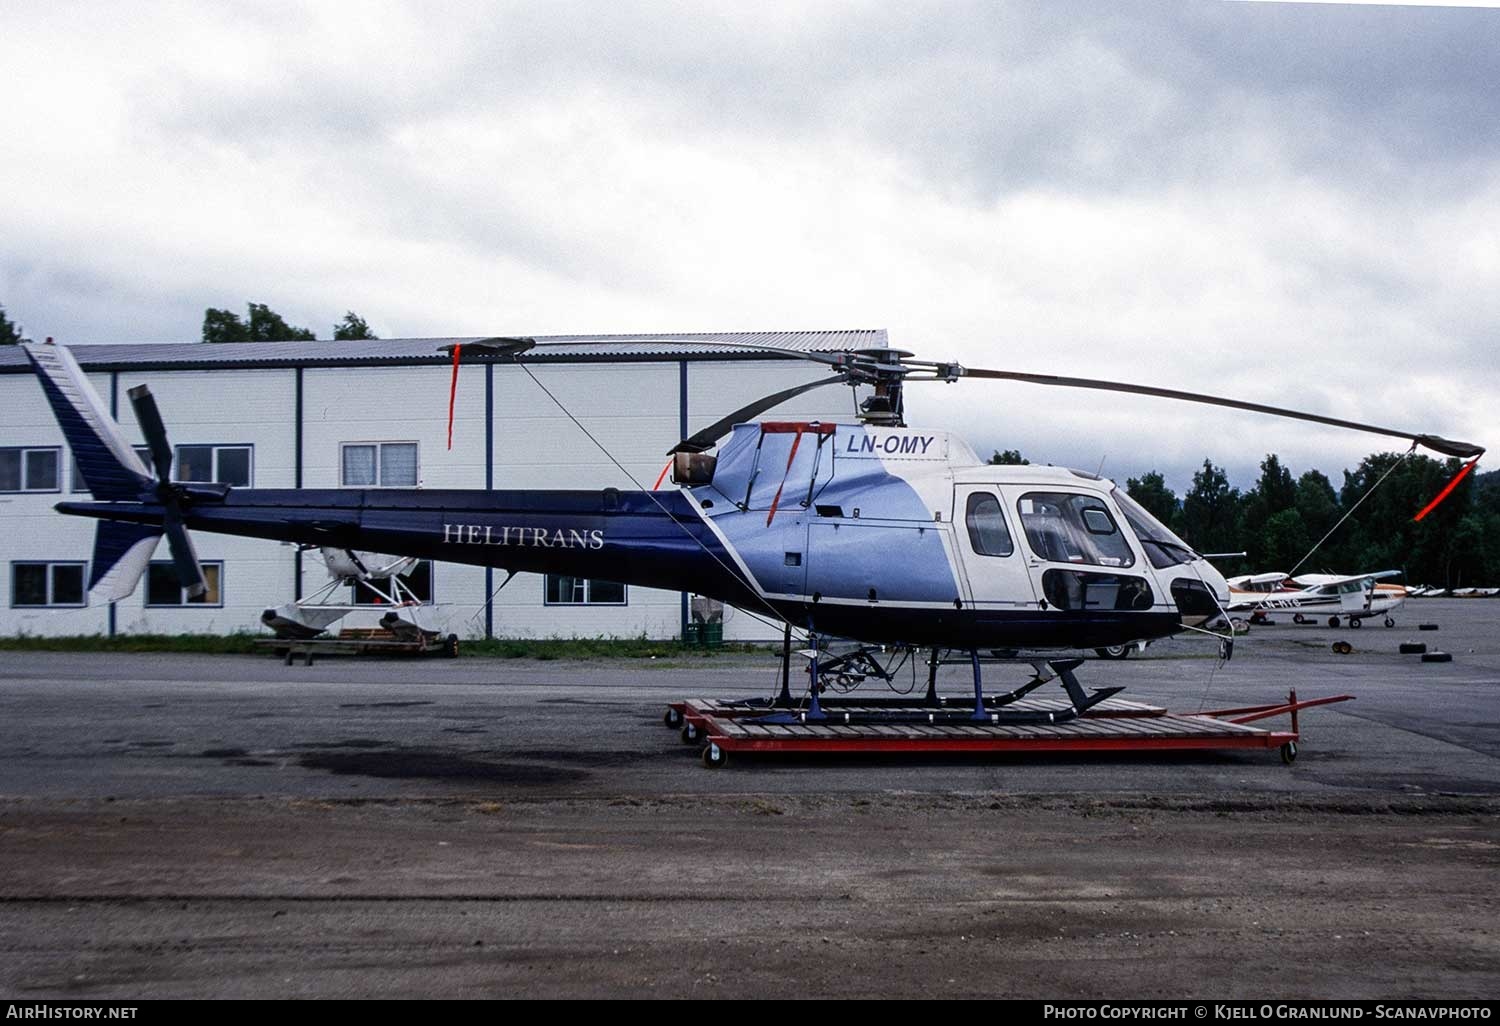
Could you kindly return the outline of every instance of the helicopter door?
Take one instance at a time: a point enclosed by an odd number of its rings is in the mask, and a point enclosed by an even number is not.
[[[1145,611],[1151,609],[1154,599],[1149,579],[1108,504],[1098,495],[1067,492],[1027,491],[1014,501],[1029,557],[1025,560],[1034,577],[1043,608],[1109,614],[1125,611]]]
[[[979,610],[1033,607],[1037,599],[1024,559],[1017,546],[1015,525],[1005,512],[1005,503],[998,489],[992,486],[958,486],[956,497],[956,511],[962,518],[962,525],[956,532],[974,607]]]

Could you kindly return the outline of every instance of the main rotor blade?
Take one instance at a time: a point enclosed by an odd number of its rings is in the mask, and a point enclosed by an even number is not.
[[[185,527],[180,511],[175,502],[167,505],[164,520],[164,528],[179,583],[185,588],[189,597],[195,598],[206,594],[206,581],[191,538]]]
[[[1262,404],[1191,392],[1119,382],[977,368],[964,368],[962,376],[1016,381],[1045,385],[1121,392],[1193,402],[1243,410],[1405,439],[1445,455],[1461,458],[1477,457],[1486,451],[1484,447],[1467,442],[1446,439],[1436,435],[1415,433]]]
[[[831,384],[842,383],[845,379],[841,376],[834,376],[780,391],[757,400],[736,410],[674,446],[667,454],[672,455],[679,452],[700,453],[710,448],[736,424],[745,422],[791,398],[816,388]]]
[[[173,454],[160,413],[148,385],[143,384],[129,389],[128,394],[137,419],[149,448],[157,478],[161,482],[169,482]]]

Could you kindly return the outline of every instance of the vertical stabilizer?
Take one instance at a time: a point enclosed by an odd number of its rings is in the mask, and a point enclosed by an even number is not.
[[[106,406],[67,348],[48,343],[41,344],[29,343],[22,346],[37,374],[81,475],[95,498],[108,501],[137,499],[154,481],[109,413]]]

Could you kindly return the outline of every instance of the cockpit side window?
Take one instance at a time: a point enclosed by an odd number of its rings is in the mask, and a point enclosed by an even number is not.
[[[1124,490],[1117,487],[1113,492],[1113,496],[1127,522],[1136,535],[1152,566],[1158,569],[1189,563],[1199,557],[1188,545],[1128,495]],[[1262,590],[1275,590],[1273,585]]]
[[[1035,554],[1044,560],[1128,568],[1135,563],[1134,553],[1103,500],[1095,496],[1075,493],[1032,492],[1022,496],[1018,502],[1018,510],[1028,543]]]
[[[978,554],[992,556],[1011,556],[1014,551],[1014,543],[1005,521],[999,501],[994,495],[976,491],[968,496],[966,512],[966,525],[973,550]]]

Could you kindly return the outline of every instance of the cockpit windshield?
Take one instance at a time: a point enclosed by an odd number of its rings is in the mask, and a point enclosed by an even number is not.
[[[1137,536],[1152,566],[1159,569],[1188,563],[1201,557],[1123,490],[1117,486],[1113,492],[1113,496],[1127,522]]]

